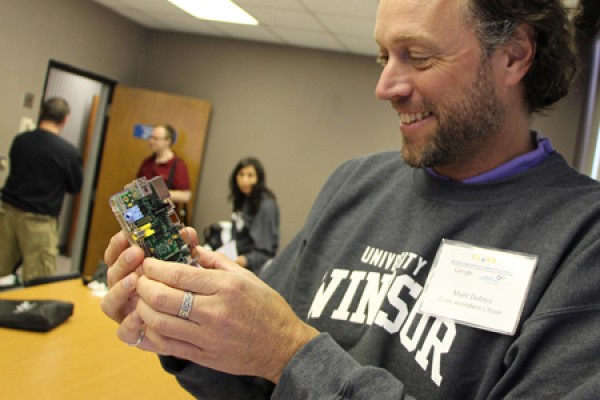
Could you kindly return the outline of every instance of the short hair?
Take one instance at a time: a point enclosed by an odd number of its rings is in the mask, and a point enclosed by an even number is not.
[[[482,47],[485,58],[489,57],[494,50],[511,40],[519,24],[525,24],[533,28],[536,45],[535,57],[529,70],[523,80],[525,88],[525,99],[529,113],[539,112],[546,109],[563,97],[567,95],[578,69],[578,61],[574,26],[568,17],[561,0],[467,0],[467,19],[472,22]]]
[[[70,108],[68,103],[65,99],[58,97],[52,97],[45,100],[41,107],[40,116],[40,121],[51,121],[58,124],[63,123],[65,119],[70,113]]]
[[[166,138],[170,140],[171,144],[175,144],[177,134],[175,129],[172,125],[168,124],[160,124],[155,126],[155,128],[157,128],[162,127],[164,130],[166,134]]]

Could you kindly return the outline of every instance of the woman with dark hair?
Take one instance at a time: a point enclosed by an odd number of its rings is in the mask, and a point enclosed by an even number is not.
[[[232,235],[235,240],[238,254],[236,262],[252,271],[256,272],[270,259],[275,255],[279,245],[279,210],[273,192],[266,187],[266,181],[264,169],[260,161],[253,157],[246,157],[237,163],[231,174],[229,184],[230,190],[229,199],[233,205],[232,228]]]

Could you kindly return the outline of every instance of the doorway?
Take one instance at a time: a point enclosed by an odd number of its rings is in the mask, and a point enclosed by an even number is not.
[[[58,222],[59,232],[59,256],[57,260],[57,275],[66,275],[77,274],[81,272],[81,261],[84,251],[84,240],[94,197],[93,193],[97,172],[99,156],[97,151],[90,151],[102,147],[106,111],[110,102],[116,81],[51,59],[48,68],[41,101],[57,96],[64,98],[68,101],[71,108],[71,112],[67,123],[61,133],[62,137],[77,147],[82,155],[84,171],[84,180],[81,192],[75,195],[67,194],[63,203]]]

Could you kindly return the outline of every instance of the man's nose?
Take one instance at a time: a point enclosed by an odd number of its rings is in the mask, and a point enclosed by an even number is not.
[[[383,67],[375,92],[377,97],[382,100],[390,100],[401,97],[407,97],[411,95],[413,89],[410,78],[405,66],[399,65],[400,64],[391,60]]]

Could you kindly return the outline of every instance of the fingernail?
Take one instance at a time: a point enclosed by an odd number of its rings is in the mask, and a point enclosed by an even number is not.
[[[124,256],[125,260],[128,264],[132,262],[134,257],[133,256],[132,251],[131,249],[127,249]]]
[[[133,283],[133,278],[132,274],[128,274],[123,280],[123,286],[128,289],[132,287],[133,287],[134,281]]]

